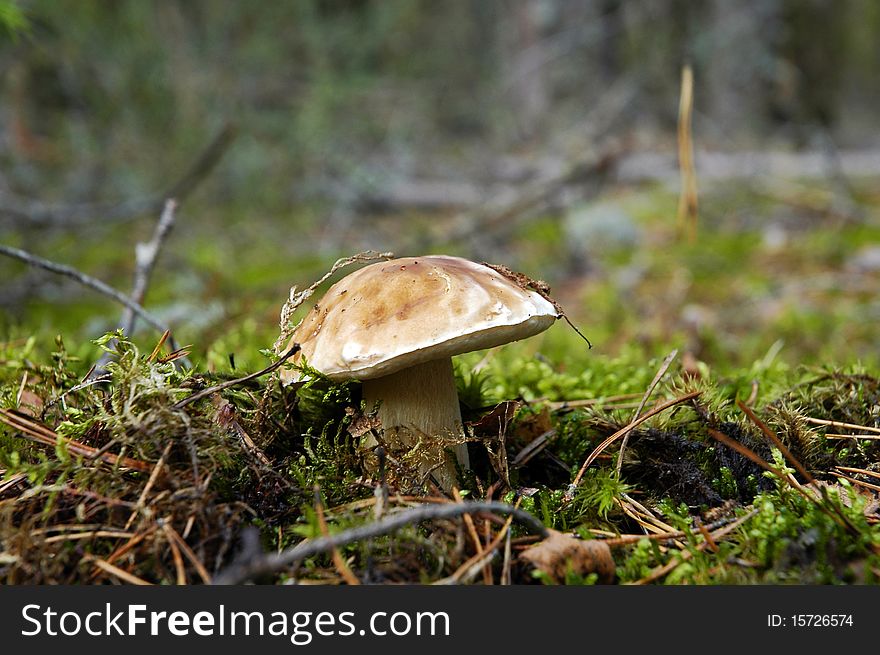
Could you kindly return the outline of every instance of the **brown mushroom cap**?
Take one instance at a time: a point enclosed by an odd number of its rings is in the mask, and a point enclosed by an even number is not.
[[[353,379],[363,380],[384,376],[414,365],[466,352],[492,347],[534,335],[548,328],[560,316],[553,304],[536,292],[523,288],[491,268],[462,258],[447,256],[405,257],[372,264],[350,274],[333,285],[293,332],[290,343],[298,342],[302,349],[292,360],[295,364],[304,356],[309,365],[334,380]],[[281,379],[285,384],[300,381],[300,370],[282,368]]]

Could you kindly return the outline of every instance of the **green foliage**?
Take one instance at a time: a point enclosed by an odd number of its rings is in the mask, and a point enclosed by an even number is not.
[[[4,33],[14,40],[20,35],[28,32],[30,27],[30,23],[21,7],[15,0],[0,0],[0,34]]]

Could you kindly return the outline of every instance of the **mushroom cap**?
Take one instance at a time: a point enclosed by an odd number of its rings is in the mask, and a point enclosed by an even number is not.
[[[537,292],[524,288],[490,267],[457,257],[431,255],[396,259],[369,265],[350,274],[334,284],[295,329],[288,344],[299,343],[302,349],[290,359],[295,365],[304,357],[308,365],[334,380],[356,379],[363,380],[388,375],[413,365],[462,353],[492,347],[531,336],[548,328],[560,316],[555,306]],[[282,368],[281,379],[286,384],[306,379],[297,368]]]

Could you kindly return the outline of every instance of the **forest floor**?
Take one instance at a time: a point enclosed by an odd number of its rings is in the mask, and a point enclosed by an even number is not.
[[[363,249],[364,239],[342,240],[321,251],[304,238],[278,240],[276,223],[236,215],[178,224],[145,304],[179,329],[192,369],[146,328],[114,342],[106,301],[63,283],[28,292],[0,338],[0,580],[9,583],[151,582],[159,584],[241,581],[324,583],[694,583],[877,583],[880,579],[880,401],[880,199],[875,180],[854,180],[845,194],[802,181],[783,186],[721,185],[702,197],[696,239],[683,238],[675,223],[676,196],[657,184],[621,187],[590,204],[523,222],[505,239],[503,264],[550,280],[553,295],[595,346],[591,349],[562,322],[533,339],[454,360],[472,467],[461,473],[457,497],[411,475],[416,452],[394,453],[381,477],[366,470],[361,442],[364,413],[358,385],[316,381],[299,389],[282,388],[273,373],[225,385],[270,364],[280,308],[291,284],[307,287],[338,257]],[[101,240],[50,236],[53,253],[105,280],[128,280],[131,274],[131,250],[103,245],[148,236],[150,226],[106,228]],[[435,230],[437,216],[376,216],[359,224],[376,245],[392,241],[403,220],[412,233]],[[114,355],[100,384],[82,383],[104,348]],[[465,246],[441,240],[428,241],[430,251],[475,256]],[[504,504],[475,506],[462,518],[461,500]],[[285,562],[270,564],[267,554],[281,552]]]

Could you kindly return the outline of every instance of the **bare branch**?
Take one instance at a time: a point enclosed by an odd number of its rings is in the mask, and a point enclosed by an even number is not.
[[[125,222],[147,214],[157,214],[162,211],[167,198],[174,197],[180,202],[190,195],[216,166],[234,139],[237,131],[234,125],[228,123],[202,152],[182,177],[167,190],[149,197],[116,203],[86,204],[63,206],[54,206],[32,201],[10,198],[7,193],[0,201],[0,219],[5,218],[15,221],[28,223],[34,226],[77,227],[93,221],[114,222]]]
[[[81,272],[70,266],[51,261],[14,247],[0,244],[0,253],[19,260],[29,265],[49,271],[72,279],[114,300],[129,309],[137,316],[156,329],[163,332],[169,329],[165,324],[146,310],[139,304],[126,295],[98,279]]]
[[[458,503],[429,504],[396,513],[379,520],[325,537],[308,539],[280,552],[261,554],[233,564],[214,578],[213,584],[239,584],[257,576],[274,573],[308,557],[328,552],[351,543],[392,533],[403,527],[429,520],[456,518],[463,515],[487,512],[511,516],[530,530],[544,537],[549,534],[546,527],[530,513],[507,504],[495,501],[475,501]]]
[[[166,202],[163,210],[150,241],[136,244],[135,251],[136,268],[133,287],[130,297],[135,303],[142,304],[148,287],[150,277],[161,247],[174,223],[176,211],[178,205],[175,199],[169,198]],[[119,323],[124,335],[129,336],[133,334],[136,321],[136,313],[126,305]],[[108,351],[104,351],[93,372],[92,379],[97,378],[103,375],[106,364],[110,361],[112,354]],[[186,357],[182,357],[178,359],[183,366],[188,366],[189,362]],[[172,341],[172,350],[176,349]],[[110,345],[115,344],[114,339]]]
[[[150,277],[154,268],[158,254],[174,223],[178,202],[170,197],[166,202],[151,239],[145,243],[137,243],[135,251],[136,267],[134,283],[130,297],[135,303],[142,304],[148,287]],[[133,332],[136,320],[135,314],[130,308],[126,307],[120,323],[125,334],[129,335]]]

